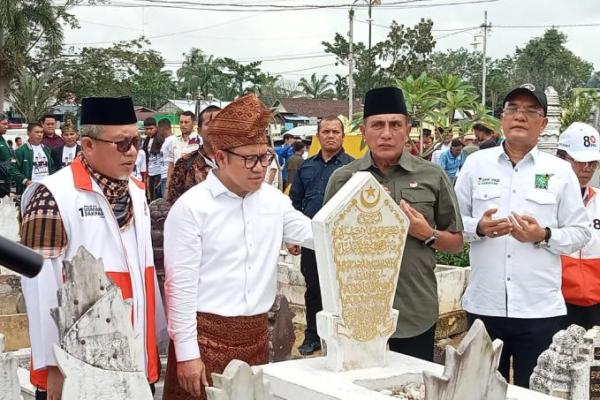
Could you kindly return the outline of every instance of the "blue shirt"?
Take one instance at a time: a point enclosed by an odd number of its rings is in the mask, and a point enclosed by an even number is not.
[[[458,156],[454,156],[454,155],[450,149],[442,153],[438,162],[439,164],[445,171],[450,178],[454,178],[457,176],[458,172],[463,165],[465,161],[465,155],[462,151]]]
[[[343,149],[327,162],[323,159],[320,152],[316,155],[305,160],[299,167],[290,192],[290,196],[294,208],[304,213],[307,217],[312,218],[319,211],[322,206],[325,192],[329,179],[335,170],[355,160],[345,153]]]
[[[286,166],[288,160],[294,153],[293,146],[285,144],[277,147],[275,149],[281,169],[282,177],[283,181],[288,182],[288,174]]]

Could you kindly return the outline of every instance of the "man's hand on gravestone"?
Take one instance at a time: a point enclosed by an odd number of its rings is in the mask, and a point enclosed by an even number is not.
[[[58,367],[54,366],[48,366],[47,391],[47,400],[60,400],[62,396],[62,390],[64,378]]]
[[[492,208],[485,211],[476,228],[476,233],[481,236],[485,236],[490,238],[494,238],[502,236],[509,234],[513,231],[513,225],[511,221],[507,218],[493,219],[492,216],[497,212],[497,208]]]
[[[405,213],[409,219],[410,224],[408,234],[413,237],[419,240],[423,241],[429,238],[433,235],[433,228],[429,224],[425,217],[419,212],[412,207],[405,201],[401,199],[400,206]]]
[[[202,396],[203,390],[203,386],[208,386],[208,382],[206,376],[206,371],[205,366],[200,357],[196,359],[190,360],[177,363],[177,375],[180,386],[186,391],[195,397],[199,397]]]
[[[301,246],[299,245],[292,244],[288,243],[285,243],[287,249],[290,254],[296,256],[300,254],[301,250]]]
[[[509,217],[514,227],[512,233],[513,238],[523,243],[538,243],[544,241],[546,234],[546,230],[540,226],[536,219],[527,215],[520,215],[514,212]]]

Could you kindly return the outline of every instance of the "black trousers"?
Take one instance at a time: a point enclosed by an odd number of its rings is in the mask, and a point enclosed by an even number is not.
[[[565,329],[574,324],[578,325],[588,330],[594,327],[600,325],[600,304],[589,306],[582,306],[566,303],[567,309],[567,315],[562,319],[561,328]]]
[[[305,300],[306,310],[306,323],[305,338],[313,340],[319,340],[316,323],[316,314],[323,309],[321,295],[318,272],[315,253],[312,249],[302,248],[301,253],[301,272],[306,282]]]
[[[153,176],[148,176],[147,187],[148,187],[149,201],[150,202],[157,199],[162,197],[163,195],[161,191],[160,182],[161,184],[161,174]]]
[[[407,355],[428,361],[433,362],[435,333],[437,324],[435,324],[430,329],[416,336],[407,338],[391,338],[388,340],[389,350]]]
[[[514,379],[514,384],[525,388],[529,388],[529,380],[534,368],[537,364],[537,360],[541,353],[549,348],[554,334],[560,330],[560,326],[563,316],[544,318],[528,319],[484,316],[467,313],[469,328],[477,318],[482,320],[492,340],[499,339],[504,342],[499,366],[499,370],[506,380],[509,381],[511,356]]]

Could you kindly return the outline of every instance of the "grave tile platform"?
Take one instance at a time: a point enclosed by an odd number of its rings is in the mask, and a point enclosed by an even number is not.
[[[442,375],[444,366],[397,353],[388,351],[386,355],[388,366],[339,372],[330,371],[326,367],[326,362],[324,357],[311,358],[288,361],[260,366],[264,373],[265,378],[270,382],[272,394],[276,400],[392,400],[394,397],[357,385],[355,381],[371,381],[370,386],[377,387],[380,381],[382,387],[391,380],[405,374],[416,374],[420,375],[422,371],[429,371]],[[549,400],[557,398],[515,386],[509,384],[507,400]]]

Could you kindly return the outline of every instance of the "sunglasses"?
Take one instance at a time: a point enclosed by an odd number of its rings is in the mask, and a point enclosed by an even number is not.
[[[87,136],[91,139],[102,142],[108,143],[115,144],[117,151],[121,153],[125,153],[129,151],[132,145],[137,151],[140,146],[140,140],[139,136],[131,138],[127,138],[120,141],[113,141]]]

